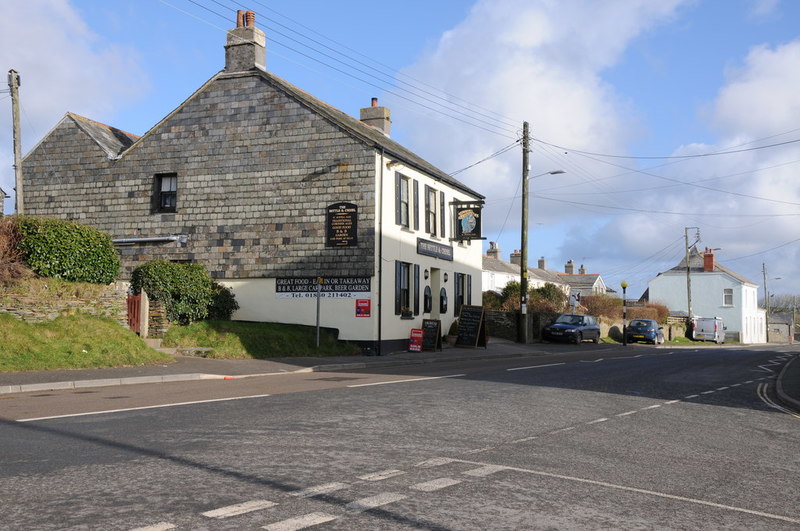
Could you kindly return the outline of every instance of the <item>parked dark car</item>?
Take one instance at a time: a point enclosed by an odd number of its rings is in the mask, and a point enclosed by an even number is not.
[[[593,316],[573,314],[562,314],[556,319],[554,323],[544,328],[543,333],[543,339],[549,341],[569,341],[578,344],[585,340],[591,340],[595,343],[599,343],[600,337],[600,328],[596,320]]]
[[[627,342],[631,343],[639,341],[655,344],[664,344],[663,328],[655,320],[643,319],[633,319],[628,325],[626,330]]]

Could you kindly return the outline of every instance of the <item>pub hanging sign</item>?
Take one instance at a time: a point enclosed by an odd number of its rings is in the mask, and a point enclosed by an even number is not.
[[[454,206],[455,220],[455,237],[451,239],[460,241],[467,240],[480,240],[484,239],[481,234],[482,223],[481,222],[483,201],[464,202],[457,201],[450,203]]]
[[[357,225],[358,209],[357,205],[350,203],[342,202],[329,205],[326,209],[326,247],[354,247],[358,246]]]

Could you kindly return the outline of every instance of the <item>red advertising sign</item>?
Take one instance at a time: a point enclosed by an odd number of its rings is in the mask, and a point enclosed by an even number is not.
[[[410,338],[408,351],[418,352],[422,352],[423,340],[424,336],[423,329],[417,328],[412,328],[410,334]]]
[[[355,312],[355,317],[371,317],[371,299],[356,299]]]

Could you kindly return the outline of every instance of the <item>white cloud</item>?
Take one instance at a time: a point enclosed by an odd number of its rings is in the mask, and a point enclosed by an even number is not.
[[[7,71],[13,68],[20,73],[22,84],[20,90],[23,156],[68,110],[94,119],[111,121],[117,109],[128,101],[137,97],[149,86],[136,52],[102,40],[90,30],[76,9],[67,0],[29,0],[24,2],[0,2],[0,64],[4,81]],[[0,144],[10,147],[0,155],[0,188],[13,195],[13,177],[11,143],[11,118],[10,101],[0,98]],[[6,213],[13,209],[13,200],[6,200]]]

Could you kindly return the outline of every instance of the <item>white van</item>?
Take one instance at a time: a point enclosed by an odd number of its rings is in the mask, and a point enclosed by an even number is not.
[[[718,344],[722,344],[725,340],[725,333],[726,327],[724,326],[722,318],[718,317],[705,318],[701,317],[692,318],[692,339],[696,341],[713,341]]]

